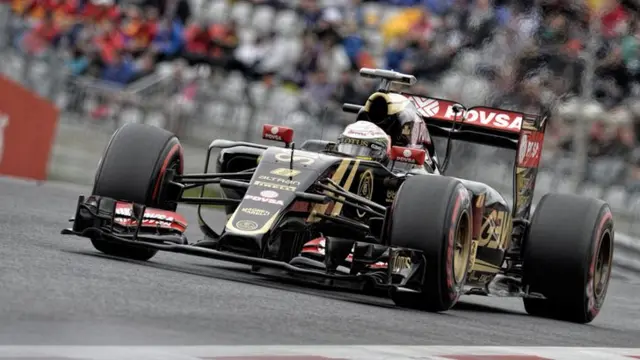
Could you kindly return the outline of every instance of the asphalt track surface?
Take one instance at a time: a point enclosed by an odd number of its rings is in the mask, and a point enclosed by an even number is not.
[[[159,253],[151,262],[143,263],[113,259],[95,251],[88,240],[59,235],[60,229],[67,226],[79,194],[86,192],[88,188],[52,183],[38,184],[12,179],[0,178],[0,345],[355,345],[458,345],[635,347],[640,343],[640,286],[617,281],[611,284],[606,304],[598,318],[591,325],[579,325],[527,316],[519,299],[464,297],[462,303],[448,313],[434,314],[395,308],[390,300],[346,292],[326,291],[263,278],[248,272],[248,267],[175,254]],[[195,211],[188,207],[181,210],[195,224]],[[188,235],[193,242],[200,234],[193,225]]]

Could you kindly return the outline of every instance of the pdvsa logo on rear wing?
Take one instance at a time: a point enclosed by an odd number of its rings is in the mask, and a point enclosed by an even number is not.
[[[452,101],[431,98],[422,96],[404,94],[415,106],[419,115],[423,117],[442,121],[455,122],[462,122],[464,117],[464,124],[476,126],[505,132],[518,133],[521,131],[523,122],[523,114],[518,112],[511,111],[487,107],[475,107],[467,109]],[[456,111],[458,109],[464,109],[460,112]]]

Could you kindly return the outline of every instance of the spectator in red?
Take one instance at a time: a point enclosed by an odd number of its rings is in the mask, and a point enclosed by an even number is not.
[[[54,23],[53,14],[49,12],[50,13],[45,13],[44,17],[40,23],[36,25],[33,29],[26,34],[23,40],[23,49],[27,52],[33,54],[40,54],[45,51],[51,45],[56,46],[62,34],[60,28]]]
[[[150,44],[156,35],[159,23],[159,13],[157,8],[153,7],[146,7],[145,10],[144,22],[141,30],[139,35],[144,43],[148,45]]]
[[[124,34],[110,22],[105,22],[100,25],[101,34],[96,37],[95,41],[102,60],[106,64],[111,63],[117,59],[117,54],[115,53],[121,51],[125,48],[126,40]]]
[[[31,0],[26,2],[26,5],[24,9],[24,14],[37,18],[42,18],[48,13],[53,13],[54,19],[59,25],[61,21],[68,20],[68,18],[76,13],[78,3],[74,0]]]
[[[627,11],[618,0],[608,0],[606,3],[603,15],[601,19],[602,23],[602,32],[605,37],[613,37],[619,35],[624,35],[628,30],[628,22],[630,17]]]
[[[44,17],[46,13],[45,9],[45,5],[47,2],[47,0],[26,0],[24,7],[21,14],[24,16],[28,16],[34,18],[40,19]]]
[[[85,3],[81,14],[83,19],[89,21],[99,23],[106,21],[114,21],[119,17],[120,13],[118,6],[114,2],[114,0],[90,0]]]
[[[185,45],[184,56],[190,65],[201,64],[210,64],[209,50],[212,39],[205,23],[198,19],[193,21],[185,28]]]
[[[137,7],[133,6],[127,9],[126,14],[120,26],[121,33],[123,34],[126,42],[125,47],[129,51],[136,57],[137,57],[145,53],[151,42],[153,29],[148,26],[146,19],[142,17],[141,10]]]
[[[56,20],[66,20],[70,17],[76,15],[79,5],[78,0],[45,0],[43,7],[45,11],[49,12],[53,12],[54,16]]]
[[[208,34],[211,40],[211,46],[209,50],[209,55],[213,65],[226,66],[238,45],[237,23],[232,20],[225,24],[219,24],[219,23],[210,25],[208,29]]]
[[[430,20],[430,15],[425,8],[420,15],[420,17],[416,23],[412,25],[407,35],[409,41],[421,44],[432,39],[433,35],[433,28],[432,24]]]

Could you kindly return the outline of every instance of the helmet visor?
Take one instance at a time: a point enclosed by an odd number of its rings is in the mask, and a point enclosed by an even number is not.
[[[342,153],[348,154],[354,156],[358,158],[369,159],[374,159],[374,151],[370,146],[359,145],[347,143],[338,144],[338,151]]]

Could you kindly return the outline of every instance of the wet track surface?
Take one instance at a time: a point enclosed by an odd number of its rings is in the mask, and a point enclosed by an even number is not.
[[[640,339],[640,286],[614,281],[610,287],[605,309],[591,325],[578,325],[527,316],[519,299],[465,297],[455,309],[442,315],[394,308],[391,300],[351,293],[327,291],[267,279],[248,273],[248,267],[175,254],[160,253],[148,263],[118,260],[104,256],[94,250],[88,240],[59,235],[60,229],[69,225],[66,220],[73,215],[77,196],[88,189],[71,185],[51,184],[37,185],[31,182],[0,178],[0,345],[187,345],[284,344],[315,345],[334,344],[481,345],[638,346]],[[187,218],[195,224],[195,211],[191,208],[182,208]],[[192,242],[198,239],[199,231],[193,224],[188,234]]]

